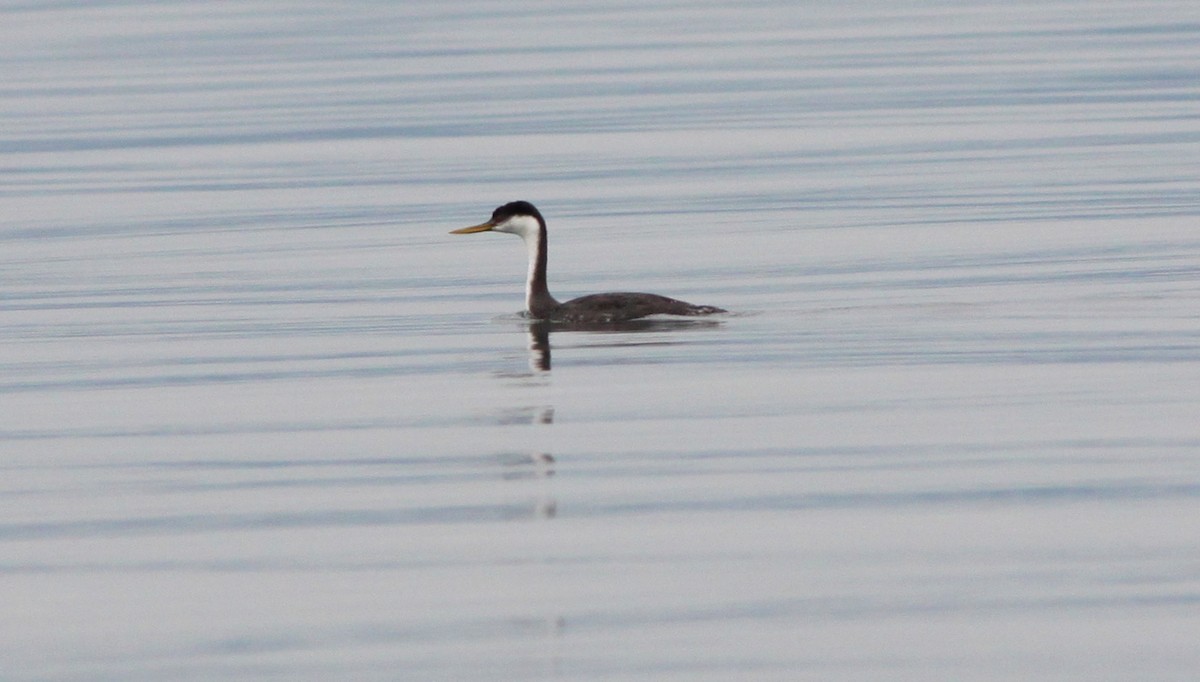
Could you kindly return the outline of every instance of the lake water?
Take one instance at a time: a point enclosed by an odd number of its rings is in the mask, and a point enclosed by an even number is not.
[[[1186,680],[1200,665],[1200,5],[1174,1],[867,2],[363,2],[9,2],[0,7],[0,672],[3,680],[1067,680]],[[449,236],[514,198],[536,202],[551,225],[550,288],[561,298],[608,290],[645,290],[730,309],[714,320],[603,331],[535,330],[519,318],[526,253],[511,235]]]

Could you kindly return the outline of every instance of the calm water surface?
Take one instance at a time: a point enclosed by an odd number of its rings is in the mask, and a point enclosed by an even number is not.
[[[1200,11],[1193,2],[798,3],[351,3],[241,2],[10,3],[0,8],[0,499],[0,673],[3,680],[740,679],[1192,679],[1200,661],[1200,53]],[[519,316],[525,250],[509,235],[448,236],[517,197],[537,202],[551,224],[551,289],[562,298],[609,289],[653,291],[734,311],[701,324],[660,321],[606,331],[532,329]]]

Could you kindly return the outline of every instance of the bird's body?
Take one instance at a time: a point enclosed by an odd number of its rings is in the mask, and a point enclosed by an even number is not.
[[[550,312],[549,318],[564,321],[620,321],[631,320],[657,314],[685,316],[698,316],[725,312],[724,310],[711,306],[695,305],[676,299],[655,294],[628,292],[610,292],[583,296],[560,304]]]
[[[699,316],[727,312],[717,307],[691,304],[680,300],[654,294],[627,292],[618,292],[587,295],[560,303],[549,293],[546,277],[548,256],[545,220],[533,205],[524,201],[515,201],[496,208],[490,220],[482,224],[453,231],[454,235],[488,231],[508,232],[521,236],[528,250],[529,266],[526,287],[526,312],[532,319],[574,323],[606,323],[633,320],[653,315]]]

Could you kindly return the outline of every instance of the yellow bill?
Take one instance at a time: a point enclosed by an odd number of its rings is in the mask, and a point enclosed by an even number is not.
[[[457,229],[450,232],[452,234],[468,234],[492,230],[494,228],[494,224],[490,222],[485,222],[485,223],[473,226]]]

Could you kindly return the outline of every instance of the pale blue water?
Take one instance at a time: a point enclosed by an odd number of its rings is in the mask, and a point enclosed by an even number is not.
[[[1200,657],[1200,227],[1200,11],[1190,2],[1069,2],[1054,3],[414,3],[10,3],[0,8],[0,679],[13,680],[645,679],[1192,679]],[[649,290],[734,311],[710,324],[654,323],[618,332],[553,331],[541,340],[518,318],[525,251],[511,235],[448,235],[518,197],[537,203],[551,225],[551,289],[562,298],[604,290]]]

